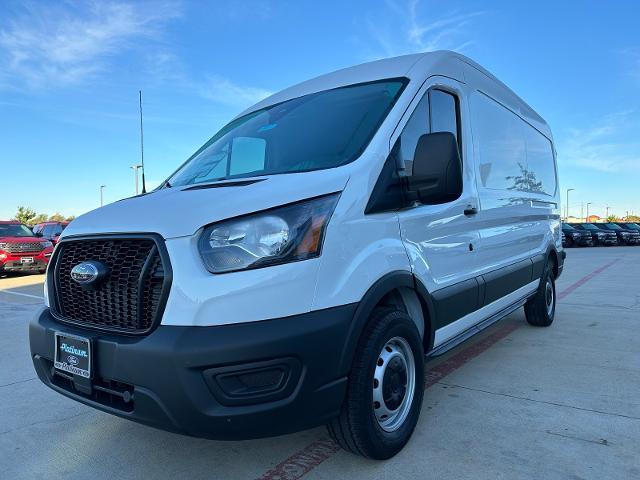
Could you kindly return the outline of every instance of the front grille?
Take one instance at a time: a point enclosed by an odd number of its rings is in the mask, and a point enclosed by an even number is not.
[[[15,242],[17,243],[10,242],[6,242],[3,248],[6,252],[13,253],[37,253],[41,252],[44,248],[41,243],[27,242]]]
[[[170,279],[167,272],[170,267],[159,251],[159,246],[153,238],[126,238],[111,238],[67,240],[60,243],[54,257],[55,312],[60,320],[88,327],[137,334],[145,333],[151,330],[162,314],[163,305],[167,295]],[[72,268],[82,262],[91,260],[98,261],[106,265],[109,273],[104,282],[93,289],[82,286],[73,280],[70,274]]]

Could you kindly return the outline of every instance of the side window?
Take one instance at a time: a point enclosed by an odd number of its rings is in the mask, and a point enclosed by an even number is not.
[[[400,163],[399,167],[404,168],[406,173],[410,175],[412,171],[413,160],[418,140],[420,136],[429,133],[429,112],[428,95],[424,95],[405,126],[399,139],[398,152]]]
[[[555,165],[551,142],[534,128],[514,113],[483,94],[474,94],[472,102],[473,110],[474,142],[478,143],[480,180],[483,187],[499,190],[513,190],[534,193],[554,194],[556,187]]]
[[[527,166],[528,171],[533,181],[527,190],[533,192],[545,193],[549,195],[554,195],[556,188],[555,164],[551,142],[537,130],[525,124],[525,135]]]
[[[480,180],[483,187],[501,190],[519,190],[520,181],[526,172],[526,155],[521,120],[513,113],[491,99],[477,92],[473,97],[473,107],[474,142],[477,142],[479,151],[479,168]]]
[[[265,170],[266,140],[262,138],[250,137],[234,137],[232,145],[229,172],[230,175],[235,175],[248,173],[256,171]]]
[[[399,152],[400,168],[404,168],[407,174],[411,175],[413,158],[419,137],[423,134],[441,132],[449,132],[455,135],[460,149],[460,134],[458,101],[456,95],[437,89],[431,89],[424,96],[418,104],[404,128],[399,140]]]
[[[460,134],[458,122],[458,103],[457,98],[452,94],[438,89],[434,89],[429,91],[430,104],[431,133],[442,132],[448,132],[453,133],[460,146]]]

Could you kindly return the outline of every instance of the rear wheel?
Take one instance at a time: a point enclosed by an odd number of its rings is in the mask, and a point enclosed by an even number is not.
[[[424,354],[421,337],[412,319],[402,311],[387,308],[375,310],[359,342],[350,374],[346,398],[339,417],[331,421],[327,426],[330,435],[343,449],[372,459],[387,459],[399,452],[408,441],[416,425],[420,413],[424,389]]]
[[[541,326],[545,327],[550,326],[553,322],[555,314],[556,300],[555,277],[553,273],[553,264],[550,259],[546,265],[536,294],[525,303],[525,316],[528,323],[534,326]]]

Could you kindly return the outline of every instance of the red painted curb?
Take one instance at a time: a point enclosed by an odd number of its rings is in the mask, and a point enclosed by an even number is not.
[[[592,272],[584,277],[583,277],[568,287],[558,294],[558,300],[561,300],[570,294],[578,288],[586,283],[593,278],[607,269],[620,260],[619,258],[608,263]]]
[[[332,440],[328,439],[314,442],[286,459],[261,476],[256,480],[298,480],[332,456],[341,449]],[[467,347],[425,372],[425,381],[424,388],[427,389],[439,381],[488,349],[520,327],[520,324],[508,323],[502,325],[492,333],[481,340]],[[558,294],[557,298],[560,300],[566,297],[581,286],[616,263],[620,259],[615,259],[578,280]]]

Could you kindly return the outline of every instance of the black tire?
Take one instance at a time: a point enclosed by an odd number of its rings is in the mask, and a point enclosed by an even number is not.
[[[540,284],[536,293],[532,298],[527,301],[524,307],[526,320],[531,326],[548,327],[553,323],[556,305],[556,296],[555,277],[553,273],[553,264],[550,259],[546,265],[540,280]]]
[[[422,339],[414,322],[406,313],[390,308],[381,308],[374,311],[359,341],[348,380],[347,393],[340,415],[326,426],[330,435],[339,446],[348,451],[372,459],[388,459],[398,453],[409,440],[417,423],[421,408],[424,391],[424,353]],[[398,424],[393,431],[386,431],[378,419],[374,402],[374,388],[379,394],[383,393],[382,385],[373,375],[380,375],[383,363],[380,357],[387,354],[383,351],[396,339],[404,341],[404,348],[409,347],[413,357],[414,371],[414,382],[409,382],[410,374],[406,377],[406,388],[402,396],[403,403],[395,409],[396,412],[405,411],[404,415],[397,415]],[[404,407],[404,398],[412,402]],[[413,396],[409,394],[413,383]],[[394,368],[389,368],[389,372],[395,372]],[[391,359],[387,365],[393,365]],[[389,405],[385,402],[385,408]]]

